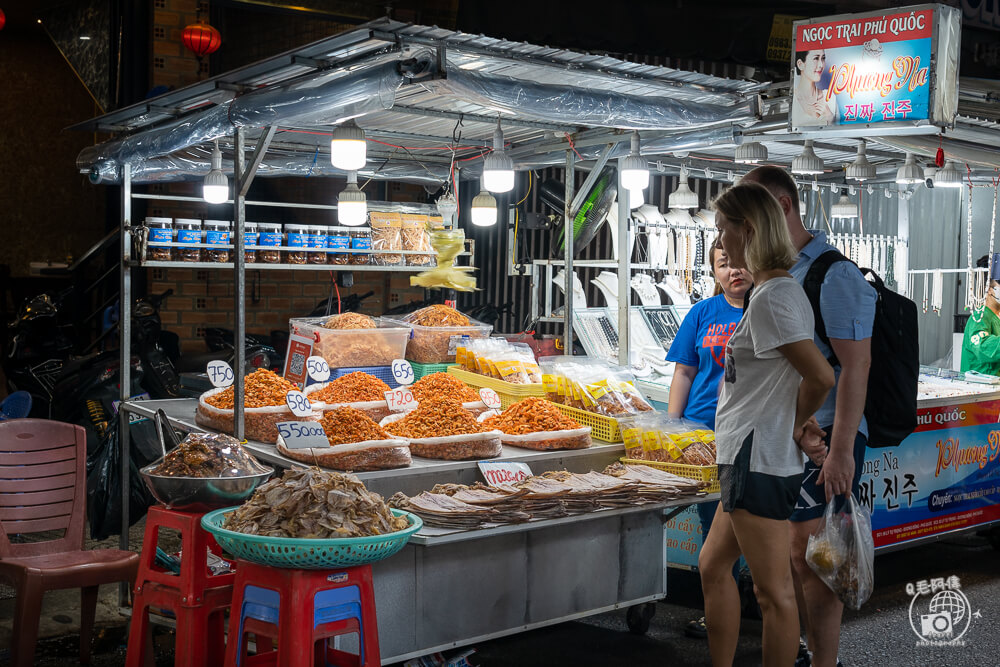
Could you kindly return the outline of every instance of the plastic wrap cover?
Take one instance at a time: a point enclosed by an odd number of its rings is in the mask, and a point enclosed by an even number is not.
[[[618,93],[574,88],[551,84],[542,84],[494,75],[488,76],[460,70],[450,70],[447,78],[433,82],[434,89],[444,88],[472,102],[534,120],[571,125],[628,129],[648,129],[673,130],[702,126],[723,121],[752,120],[753,116],[749,102],[730,107],[681,101],[664,97],[623,95]]]
[[[932,159],[939,148],[943,149],[948,158],[959,162],[995,168],[1000,168],[1000,153],[990,147],[982,147],[962,141],[957,141],[948,137],[940,138],[935,135],[919,135],[915,136],[902,136],[880,137],[875,140],[879,143],[900,151],[909,152]]]
[[[934,105],[932,118],[939,123],[953,124],[958,111],[958,81],[962,12],[957,8],[936,5],[935,9],[938,33],[935,53],[936,61],[936,85],[934,95]]]
[[[121,165],[127,162],[133,166],[133,175],[140,180],[178,180],[177,177],[158,179],[148,177],[169,166],[169,160],[179,160],[179,168],[184,168],[183,157],[167,158],[168,162],[150,171],[143,163],[230,134],[235,127],[263,127],[276,124],[285,125],[333,124],[346,119],[389,108],[393,105],[396,91],[403,80],[394,61],[371,69],[361,70],[338,78],[325,73],[279,86],[253,91],[205,111],[192,114],[159,128],[137,133],[131,136],[84,149],[77,158],[77,166],[83,171],[91,170],[91,181],[96,182],[107,181],[118,182],[121,177]],[[199,170],[202,176],[206,170],[204,166]]]

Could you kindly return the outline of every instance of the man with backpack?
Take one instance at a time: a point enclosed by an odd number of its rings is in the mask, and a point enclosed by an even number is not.
[[[837,655],[843,605],[835,594],[814,574],[804,559],[808,536],[816,531],[827,504],[836,496],[852,493],[857,497],[868,437],[868,426],[864,416],[871,360],[871,347],[877,293],[853,263],[824,253],[836,249],[827,243],[825,232],[806,230],[800,217],[798,193],[794,180],[782,168],[763,166],[753,170],[740,181],[756,182],[766,187],[778,201],[785,215],[792,242],[799,252],[798,261],[790,272],[804,286],[816,313],[816,344],[834,366],[838,383],[816,416],[818,427],[824,431],[829,452],[821,468],[807,461],[800,495],[791,519],[791,540],[792,562],[801,619],[806,630],[809,653],[801,651],[796,666],[839,667]],[[809,282],[819,283],[818,300],[811,292]],[[822,255],[821,265],[810,271]]]

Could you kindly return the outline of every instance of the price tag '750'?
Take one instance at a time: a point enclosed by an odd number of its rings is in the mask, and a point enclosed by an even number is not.
[[[417,402],[409,388],[403,387],[385,392],[385,399],[390,410],[398,412],[412,409],[417,406]]]
[[[296,416],[306,416],[311,414],[312,410],[310,402],[302,392],[298,391],[289,391],[286,395],[286,404],[290,411]]]
[[[220,360],[213,360],[207,363],[206,372],[209,380],[213,386],[218,388],[232,386],[235,376],[233,370],[227,362]]]

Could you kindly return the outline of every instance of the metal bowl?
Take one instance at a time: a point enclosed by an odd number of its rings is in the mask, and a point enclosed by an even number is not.
[[[258,486],[268,479],[274,472],[273,468],[260,466],[267,471],[251,475],[238,477],[187,477],[161,476],[152,474],[148,471],[160,464],[157,462],[141,469],[140,472],[153,497],[169,509],[191,512],[206,512],[239,504],[248,498]]]

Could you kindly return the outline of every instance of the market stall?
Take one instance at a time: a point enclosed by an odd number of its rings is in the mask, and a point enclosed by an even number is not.
[[[789,127],[790,97],[764,93],[768,84],[738,81],[382,20],[317,43],[82,124],[81,129],[122,131],[122,136],[84,151],[78,164],[94,181],[122,185],[122,301],[131,301],[131,270],[185,266],[234,272],[235,347],[243,347],[246,266],[297,270],[425,272],[436,254],[420,229],[458,235],[465,220],[455,215],[462,175],[479,175],[485,154],[506,153],[520,170],[563,167],[562,217],[574,231],[560,240],[562,259],[535,259],[530,272],[534,320],[560,326],[564,350],[580,339],[591,357],[632,377],[597,391],[628,395],[628,385],[652,408],[666,404],[671,372],[664,355],[689,305],[713,288],[706,256],[714,225],[708,204],[687,187],[690,176],[719,188],[761,161],[792,162],[812,221],[828,227],[849,256],[880,267],[899,291],[912,295],[911,234],[923,221],[909,204],[915,187],[899,190],[894,173],[907,160],[902,144],[954,127],[968,137],[987,130],[949,106],[945,87],[938,92],[948,118],[905,126],[820,129]],[[687,506],[713,497],[701,495],[468,530],[424,527],[400,554],[376,566],[376,588],[379,613],[385,655],[395,659],[663,597],[670,541],[696,559],[694,536],[664,535],[663,522]],[[990,520],[996,488],[979,485],[938,500],[948,520],[935,522],[893,506],[904,496],[913,506],[941,487],[912,471],[937,446],[935,473],[960,470],[973,455],[939,445],[911,446],[924,433],[920,430],[897,450],[870,450],[864,482],[880,548]],[[541,473],[602,471],[627,453],[629,426],[587,415],[588,398],[567,392],[559,411],[591,428],[594,444],[580,449],[531,450],[499,440],[493,457]],[[144,184],[201,177],[212,168],[234,174],[232,229],[175,219],[165,236],[161,222],[132,220],[134,199],[198,202],[197,198],[142,192]],[[367,486],[387,497],[402,493],[410,499],[439,485],[473,485],[481,476],[476,460],[435,460],[414,455],[407,465],[358,473]],[[205,424],[199,400],[135,402],[123,394],[123,412],[150,416],[158,407],[182,431],[229,430],[242,440],[258,420],[245,401],[247,370],[237,354],[231,396],[223,422]],[[254,176],[346,175],[350,181],[337,205],[246,200]],[[361,223],[324,231],[250,226],[245,207],[283,206],[337,211],[341,221],[363,203]],[[680,176],[678,189],[633,209],[635,191],[623,186],[615,198],[598,197],[614,158],[620,171],[656,172]],[[434,207],[365,201],[357,178],[402,180],[446,186]],[[988,441],[1000,402],[987,393],[936,421],[940,406],[920,404],[927,425],[976,428],[975,437]],[[331,123],[348,129],[341,138],[357,142],[360,129],[341,122],[355,119],[371,139],[366,159],[347,171],[315,158],[326,153]],[[489,335],[447,334],[443,353],[432,345],[404,352],[415,370],[432,372],[463,365],[454,340]],[[613,256],[590,262],[576,260],[577,222],[582,233],[607,222],[616,238]],[[280,448],[274,419],[272,438],[250,437],[246,448],[261,460],[286,469],[306,465]],[[668,433],[654,425],[654,452],[702,451],[698,431]],[[284,375],[305,386],[304,362],[315,353],[306,323],[300,323],[298,361],[287,363]],[[607,307],[579,309],[577,282],[587,272],[603,271],[593,279]],[[485,189],[471,203],[473,221],[496,221],[500,205]],[[844,183],[842,170],[823,166],[850,163],[855,155],[872,170],[865,183]],[[411,342],[422,337],[422,322],[380,322],[372,328],[403,326]],[[392,355],[376,363],[352,363],[345,371],[385,368]],[[809,171],[795,170],[802,153],[821,162]],[[701,460],[677,463],[651,456],[646,463],[698,467]],[[987,172],[968,168],[968,181],[982,186]],[[123,387],[128,387],[128,344],[122,346]],[[451,155],[412,155],[447,144]],[[599,386],[585,373],[572,387]],[[121,341],[130,341],[129,320],[123,317]],[[587,554],[568,569],[565,554]],[[128,457],[123,457],[124,494],[128,493]],[[847,201],[847,209],[830,206],[841,193]],[[596,585],[593,571],[614,573]],[[472,557],[482,563],[484,573],[468,567]],[[589,172],[577,189],[576,169]],[[538,395],[557,396],[539,382]],[[128,447],[128,428],[123,420],[122,443]],[[606,218],[587,219],[599,207]],[[127,511],[121,538],[127,547]],[[377,409],[393,412],[389,398]]]

